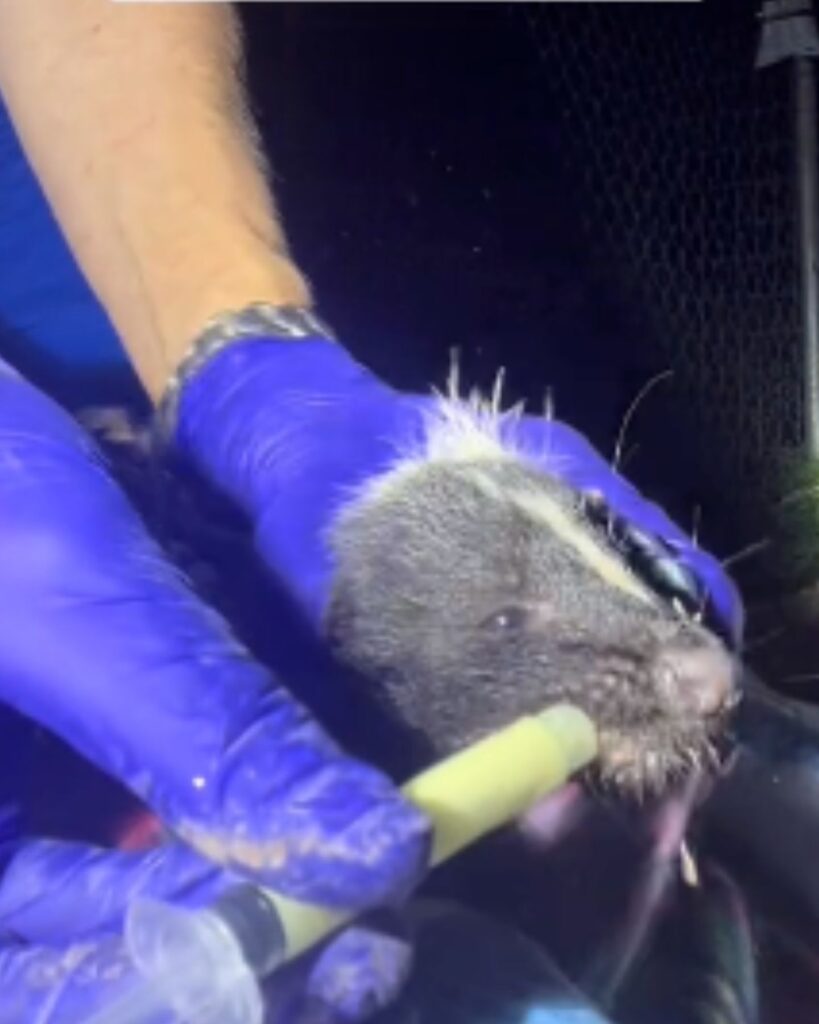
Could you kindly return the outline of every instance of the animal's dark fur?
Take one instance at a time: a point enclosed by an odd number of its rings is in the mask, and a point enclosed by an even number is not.
[[[683,617],[629,572],[619,555],[585,518],[580,497],[498,437],[496,411],[469,404],[442,403],[440,418],[431,422],[424,450],[408,456],[351,502],[329,536],[337,559],[337,573],[325,627],[338,654],[368,677],[373,698],[425,741],[429,752],[438,757],[551,702],[568,699],[587,710],[600,728],[602,776],[629,791],[657,790],[676,774],[712,758],[712,740],[720,731],[731,700],[706,716],[661,686],[661,662],[667,651],[723,650],[718,640],[691,619]],[[94,429],[122,456],[140,454],[139,432],[130,443],[124,421],[97,416]]]
[[[694,622],[682,618],[659,599],[645,601],[610,584],[536,514],[542,497],[562,509],[575,528],[591,536],[575,495],[556,480],[513,459],[460,462],[444,460],[420,466],[395,485],[359,502],[344,518],[334,533],[339,572],[328,619],[329,631],[341,654],[378,683],[373,691],[404,720],[430,739],[437,754],[447,753],[510,721],[515,715],[537,710],[554,701],[568,700],[587,710],[601,729],[603,775],[629,789],[656,789],[681,770],[709,759],[712,739],[722,723],[722,716],[703,717],[670,700],[658,685],[658,665],[667,649],[718,647],[718,641]]]

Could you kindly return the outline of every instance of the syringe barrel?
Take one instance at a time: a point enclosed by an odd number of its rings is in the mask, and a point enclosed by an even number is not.
[[[272,900],[259,887],[249,884],[240,884],[226,891],[210,908],[212,912],[218,915],[234,936],[240,947],[245,960],[256,976],[264,977],[276,969],[285,958],[286,948],[286,938],[281,919]]]
[[[318,943],[347,922],[350,916],[307,905],[250,885],[236,885],[209,908],[196,912],[151,900],[140,900],[131,905],[126,921],[127,944],[139,970],[161,992],[168,995],[181,1020],[207,1024],[262,1024],[263,1010],[257,979]],[[429,815],[434,828],[431,868],[487,833],[509,821],[595,759],[598,743],[593,723],[578,709],[561,705],[519,721],[416,777],[403,788],[406,796]]]
[[[268,902],[258,890],[242,885],[233,889],[217,905],[195,911],[169,902],[145,898],[134,901],[126,917],[126,944],[146,987],[159,1003],[173,1012],[174,1018],[187,1024],[263,1024],[264,1008],[255,967],[262,964],[266,972],[275,968],[282,941],[264,904]]]
[[[429,867],[434,868],[486,834],[513,820],[546,794],[558,788],[596,756],[597,740],[594,726],[584,713],[573,706],[559,705],[532,716],[525,717],[425,770],[401,787],[405,796],[429,816],[434,831]],[[349,921],[349,915],[293,900],[263,888],[260,897],[270,903],[270,913],[277,916],[283,935],[282,961],[292,959],[333,933]]]

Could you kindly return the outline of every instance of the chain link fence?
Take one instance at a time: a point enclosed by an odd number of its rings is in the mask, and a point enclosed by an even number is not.
[[[793,176],[793,117],[788,67],[754,70],[760,27],[756,0],[707,0],[699,5],[631,4],[627,12],[618,4],[540,4],[523,12],[542,70],[542,88],[562,113],[567,143],[566,160],[583,193],[585,231],[621,287],[634,298],[692,413],[693,443],[703,452],[700,461],[720,487],[726,503],[744,524],[763,522],[777,489],[774,465],[780,453],[800,444],[803,432],[797,231]]]

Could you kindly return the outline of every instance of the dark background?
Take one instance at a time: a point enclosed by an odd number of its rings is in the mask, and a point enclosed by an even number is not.
[[[466,382],[487,388],[499,366],[507,368],[508,397],[540,409],[547,387],[553,391],[558,415],[587,433],[603,452],[612,453],[623,416],[639,391],[660,370],[675,371],[641,406],[629,432],[627,473],[687,527],[699,521],[702,541],[726,556],[758,538],[773,483],[771,458],[800,439],[798,298],[791,168],[790,86],[785,70],[754,71],[759,5],[751,0],[705,0],[701,3],[395,4],[244,4],[250,80],[287,228],[297,258],[313,281],[321,309],[353,352],[396,386],[419,389],[444,382],[451,348],[459,348]]]
[[[445,381],[451,347],[461,350],[466,382],[488,387],[500,365],[507,369],[510,399],[526,398],[537,408],[552,387],[558,411],[610,452],[625,406],[656,369],[657,360],[635,335],[634,315],[594,262],[582,232],[578,205],[583,201],[562,158],[562,129],[522,7],[502,4],[420,4],[312,5],[243,5],[248,35],[252,88],[275,170],[276,188],[296,255],[312,279],[322,308],[351,349],[397,386],[420,389]]]

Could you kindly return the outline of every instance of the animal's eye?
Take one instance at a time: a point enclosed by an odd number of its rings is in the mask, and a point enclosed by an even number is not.
[[[528,619],[528,613],[526,609],[519,606],[508,606],[492,613],[482,624],[483,628],[503,632],[510,632],[518,630],[524,627]]]

